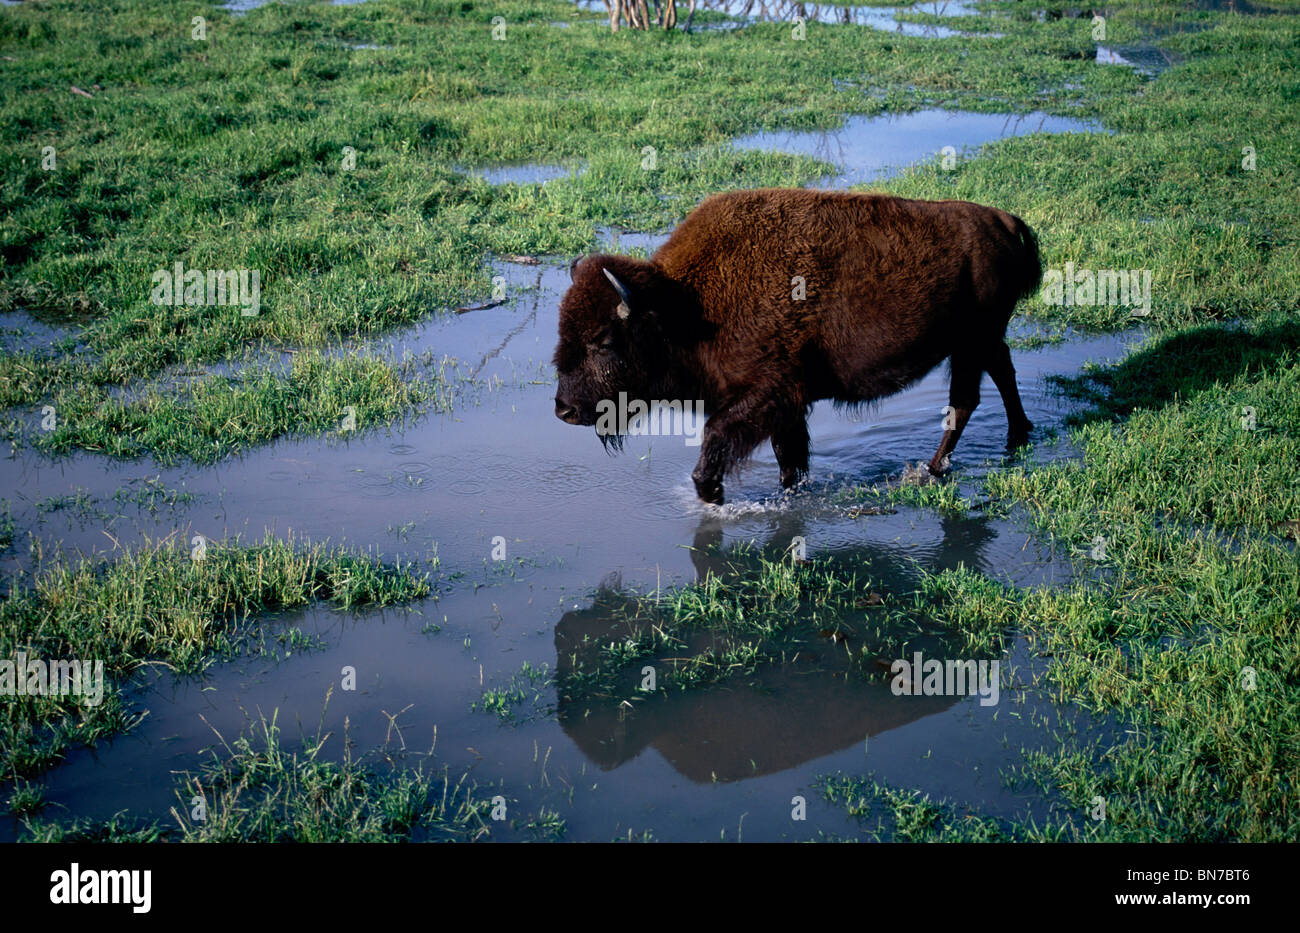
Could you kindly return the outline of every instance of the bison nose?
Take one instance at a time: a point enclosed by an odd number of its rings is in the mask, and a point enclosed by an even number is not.
[[[555,401],[555,411],[556,417],[568,423],[576,423],[578,416],[578,411],[575,407],[564,402],[557,397]]]

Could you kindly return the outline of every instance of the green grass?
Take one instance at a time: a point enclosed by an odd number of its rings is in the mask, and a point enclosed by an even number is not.
[[[345,552],[268,538],[264,543],[208,542],[202,560],[193,559],[191,544],[171,539],[122,551],[111,561],[50,562],[25,586],[18,587],[0,605],[0,658],[13,659],[20,650],[38,659],[92,659],[104,661],[105,695],[99,705],[90,705],[77,696],[9,696],[0,710],[0,774],[10,777],[42,771],[60,761],[70,747],[94,742],[130,728],[142,713],[129,708],[120,692],[135,670],[146,665],[161,665],[182,674],[201,672],[213,659],[234,655],[259,631],[259,615],[301,607],[315,600],[329,601],[341,609],[387,605],[428,595],[429,583],[403,566],[385,566]]]
[[[445,770],[434,775],[422,767],[398,767],[389,762],[354,757],[345,739],[342,754],[332,761],[329,734],[305,738],[299,749],[287,748],[275,720],[262,718],[247,736],[242,736],[213,755],[199,774],[187,775],[177,792],[178,804],[171,811],[184,842],[406,842],[417,832],[423,840],[473,841],[489,834],[491,794],[483,796],[466,777],[453,781]],[[202,819],[195,819],[195,798],[203,798]]]
[[[204,464],[237,454],[287,434],[326,434],[341,436],[366,427],[393,423],[415,409],[450,409],[449,389],[439,370],[431,378],[413,366],[396,366],[380,358],[350,357],[334,360],[316,353],[296,356],[286,378],[263,370],[237,380],[215,378],[194,383],[177,392],[153,388],[134,399],[113,398],[103,390],[83,386],[71,391],[55,405],[61,416],[54,431],[32,434],[32,445],[51,454],[83,450],[125,459],[150,454],[163,465],[185,457]]]
[[[554,679],[549,664],[534,665],[526,660],[518,671],[504,684],[484,691],[480,700],[471,705],[471,710],[495,713],[503,723],[517,724],[540,718],[552,712],[554,707],[546,701],[546,691]]]
[[[820,778],[816,786],[827,802],[842,809],[861,823],[869,839],[905,842],[1006,842],[1015,840],[1014,831],[998,821],[967,812],[962,812],[947,802],[934,802],[926,795],[889,786],[876,781],[837,774]]]
[[[0,14],[2,74],[0,309],[20,307],[70,323],[87,353],[31,351],[0,359],[0,406],[54,407],[62,425],[47,437],[12,419],[5,431],[49,448],[212,460],[290,433],[330,433],[347,405],[357,405],[365,428],[414,410],[440,387],[418,389],[393,363],[309,356],[288,375],[247,369],[242,381],[219,376],[122,400],[109,394],[176,367],[245,359],[251,348],[316,350],[345,341],[362,341],[489,293],[486,255],[571,255],[593,247],[599,225],[663,230],[717,189],[797,183],[825,169],[805,158],[730,150],[727,140],[757,128],[832,128],[845,113],[899,112],[936,105],[987,111],[1039,109],[1101,120],[1115,135],[1039,136],[1002,141],[951,172],[925,165],[880,187],[910,196],[970,198],[1015,210],[1041,231],[1046,264],[1154,270],[1153,324],[1169,326],[1290,309],[1300,281],[1293,193],[1300,184],[1292,101],[1300,26],[1291,16],[1260,19],[1188,12],[1176,3],[1113,3],[1107,38],[1132,41],[1149,25],[1217,25],[1163,40],[1187,60],[1152,84],[1129,71],[1061,57],[1092,45],[1087,20],[1035,23],[1017,15],[994,23],[1006,38],[906,39],[874,30],[810,24],[805,42],[791,40],[788,24],[759,24],[737,33],[609,32],[599,25],[548,26],[573,10],[557,0],[378,0],[354,6],[273,3],[239,17],[198,3],[184,10],[153,0],[100,2],[25,3]],[[264,286],[260,314],[245,318],[236,307],[150,305],[151,275],[179,260],[188,268],[258,269]],[[513,161],[556,161],[585,170],[545,185],[491,187],[460,168]],[[1031,314],[1114,327],[1126,310],[1030,306]],[[189,38],[195,10],[209,20],[206,41]],[[507,40],[491,39],[491,16],[506,16]],[[1257,148],[1257,170],[1241,170],[1243,145]],[[644,146],[656,148],[657,168],[641,170]],[[56,169],[41,168],[43,146],[55,148]],[[345,145],[358,151],[355,169],[343,168]],[[1019,13],[1043,4],[989,6]],[[392,47],[353,51],[360,42]]]
[[[14,541],[16,525],[11,512],[9,504],[6,500],[0,500],[0,551],[4,551],[11,547]]]
[[[135,819],[124,813],[119,813],[106,820],[98,820],[84,817],[62,822],[30,819],[24,820],[24,840],[45,843],[151,843],[165,840],[168,836],[167,829],[154,822]]]
[[[413,756],[381,748],[358,756],[348,738],[319,733],[289,743],[273,715],[260,717],[244,734],[229,742],[222,736],[197,771],[178,773],[170,823],[137,820],[122,812],[107,820],[37,816],[43,800],[39,787],[25,786],[12,795],[9,809],[22,818],[22,839],[43,842],[347,842],[476,841],[490,837],[493,829],[492,809],[501,788],[481,786],[464,775],[454,779],[448,769],[432,770],[432,756]],[[557,812],[544,808],[513,820],[510,828],[535,840],[558,840],[565,834],[565,821]]]
[[[1037,110],[1098,120],[1111,132],[1004,139],[945,172],[936,160],[876,187],[906,196],[965,198],[1014,210],[1038,231],[1047,268],[1151,269],[1154,281],[1149,343],[1122,364],[1086,371],[1061,387],[1088,405],[1069,430],[1081,460],[993,471],[979,491],[1071,550],[1106,539],[1100,577],[1052,589],[1006,588],[970,571],[945,572],[859,612],[870,581],[852,565],[761,561],[674,593],[628,594],[595,607],[612,636],[571,647],[556,676],[565,695],[606,704],[637,697],[640,664],[654,658],[661,692],[745,677],[856,613],[859,674],[868,655],[925,634],[971,650],[996,651],[1016,632],[1045,660],[1054,697],[1113,718],[1125,727],[1115,745],[1030,753],[1022,773],[1070,807],[1046,826],[1019,825],[954,810],[916,791],[846,777],[832,800],[885,818],[864,831],[905,839],[1293,840],[1300,837],[1300,657],[1297,650],[1300,392],[1296,297],[1300,292],[1299,16],[1247,17],[1188,10],[1182,1],[1109,3],[1106,44],[1137,43],[1150,28],[1185,29],[1158,41],[1182,61],[1155,80],[1078,58],[1094,45],[1085,18],[1034,23],[1029,12],[1067,2],[986,2],[1005,38],[908,39],[877,31],[810,24],[801,43],[784,23],[689,35],[548,24],[573,12],[559,0],[375,0],[361,5],[273,4],[238,18],[203,4],[32,2],[0,11],[0,311],[22,307],[69,332],[51,348],[0,356],[0,406],[10,410],[3,433],[42,450],[210,462],[292,434],[334,435],[349,405],[363,430],[453,401],[441,369],[372,352],[375,337],[488,294],[491,255],[570,256],[595,246],[597,227],[668,230],[709,192],[799,182],[827,169],[807,158],[730,150],[729,139],[759,129],[831,129],[846,114],[898,113],[933,106],[992,112]],[[0,647],[106,658],[115,686],[142,662],[193,670],[237,645],[240,626],[255,613],[316,598],[377,602],[419,595],[418,585],[353,559],[267,545],[213,550],[201,565],[173,546],[128,553],[107,567],[60,567],[0,606]],[[370,837],[402,836],[427,785],[284,753],[263,738],[213,773],[235,806],[218,826],[232,838],[261,837],[280,816],[305,838],[332,838],[350,814]],[[15,776],[50,766],[68,746],[128,728],[133,716],[113,693],[94,711],[49,701],[5,704],[2,772]],[[180,260],[189,268],[259,269],[262,310],[149,304],[151,274]],[[1134,323],[1123,307],[1054,307],[1032,298],[1021,309],[1038,327],[1018,347],[1054,340],[1063,328],[1124,329]],[[493,187],[459,169],[515,161],[557,162],[583,171],[547,184]],[[954,483],[869,491],[905,507],[963,512],[973,503]],[[34,830],[38,838],[149,838],[163,831],[122,820]],[[224,362],[235,370],[177,386],[166,373]],[[194,13],[208,17],[208,41],[189,39]],[[51,432],[30,424],[46,404],[58,414]],[[287,372],[259,362],[287,350],[296,352]],[[516,703],[508,685],[491,696],[498,714]],[[507,17],[507,41],[491,40],[491,16]],[[1108,803],[1104,823],[1086,815],[1098,795]],[[41,169],[41,147],[54,146],[59,168]],[[297,813],[299,795],[322,801],[318,812]],[[0,547],[12,546],[15,527],[0,519]],[[656,170],[642,170],[643,147],[656,148]],[[342,168],[343,146],[357,149],[356,169]],[[563,831],[543,812],[539,832]]]
[[[46,804],[45,790],[42,785],[25,782],[18,782],[14,786],[9,795],[7,807],[9,813],[20,817],[32,815],[44,808]]]

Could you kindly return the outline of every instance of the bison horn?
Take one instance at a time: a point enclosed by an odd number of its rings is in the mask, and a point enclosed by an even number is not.
[[[620,298],[620,302],[617,311],[621,318],[626,319],[630,316],[630,292],[622,282],[611,272],[607,268],[603,268],[602,271],[618,294]]]
[[[573,259],[570,265],[569,269],[571,280],[574,280],[576,275],[576,270],[585,257],[586,256],[580,256]]]

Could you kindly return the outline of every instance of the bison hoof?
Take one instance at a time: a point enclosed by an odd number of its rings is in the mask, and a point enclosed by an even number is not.
[[[1031,423],[1027,422],[1022,426],[1011,429],[1008,434],[1007,443],[1008,448],[1013,450],[1025,446],[1029,443],[1029,436],[1034,427]]]
[[[723,485],[720,481],[712,480],[701,481],[697,480],[695,484],[697,495],[701,501],[711,504],[720,505],[724,503]]]
[[[781,475],[781,485],[784,490],[789,490],[800,484],[806,477],[806,472],[802,471],[783,471]]]
[[[932,478],[941,478],[947,475],[951,469],[951,460],[949,456],[943,456],[945,457],[933,459],[927,466],[927,471]]]

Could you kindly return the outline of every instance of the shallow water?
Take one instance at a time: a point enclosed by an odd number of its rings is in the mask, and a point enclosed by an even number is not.
[[[1035,133],[1105,132],[1098,122],[1054,116],[1038,111],[1025,114],[995,114],[937,109],[927,109],[909,113],[848,117],[839,129],[823,131],[767,131],[744,136],[732,141],[735,148],[808,155],[841,167],[842,173],[811,180],[809,187],[837,189],[884,179],[910,164],[942,155],[949,145],[957,158],[970,158],[980,145],[998,139]],[[490,184],[540,184],[572,174],[570,168],[546,163],[520,163],[461,170],[481,177]],[[643,233],[622,233],[629,247],[645,246]]]
[[[959,159],[969,157],[984,143],[1003,138],[1038,133],[1103,132],[1104,128],[1098,122],[1051,115],[1037,111],[1025,114],[992,114],[931,108],[910,113],[848,117],[840,128],[822,131],[765,131],[741,137],[731,143],[736,148],[808,155],[841,167],[842,173],[811,180],[809,187],[837,189],[884,179],[911,164],[941,156],[948,145]],[[534,184],[569,175],[569,168],[542,163],[525,163],[466,170],[493,184]]]
[[[241,14],[274,2],[276,0],[227,0],[219,6],[232,12]],[[333,5],[342,6],[360,4],[368,0],[328,0]]]
[[[1173,53],[1162,49],[1152,43],[1147,42],[1115,47],[1097,46],[1095,60],[1097,64],[1130,67],[1139,74],[1151,77],[1157,76],[1182,61],[1181,57]]]
[[[600,638],[617,625],[593,593],[679,584],[722,567],[743,541],[777,554],[801,534],[810,553],[861,562],[885,592],[907,592],[920,572],[964,565],[1021,585],[1047,585],[1071,578],[1074,556],[1054,552],[1012,521],[899,508],[891,514],[858,514],[849,495],[856,486],[894,482],[907,462],[927,459],[937,441],[948,388],[942,369],[856,419],[819,404],[812,417],[813,478],[795,495],[779,494],[775,461],[765,445],[728,492],[730,503],[719,510],[696,502],[689,477],[696,452],[681,437],[631,438],[622,456],[607,456],[592,432],[554,419],[549,362],[568,264],[500,267],[513,298],[508,304],[427,324],[390,339],[394,348],[452,354],[474,375],[476,404],[352,439],[287,440],[211,468],[109,462],[86,454],[54,462],[21,450],[0,460],[0,483],[9,490],[20,539],[3,558],[7,575],[30,566],[26,533],[76,553],[105,553],[148,537],[276,534],[374,548],[381,558],[426,561],[434,555],[462,577],[414,610],[345,614],[322,607],[265,622],[271,634],[291,623],[324,639],[326,648],[277,661],[257,656],[214,667],[204,678],[179,682],[166,675],[139,690],[150,715],[135,732],[72,757],[48,776],[49,798],[75,814],[106,817],[121,809],[163,817],[173,803],[174,772],[197,767],[196,753],[276,709],[287,738],[323,727],[365,749],[390,741],[389,714],[397,714],[407,749],[427,749],[436,731],[438,761],[503,786],[527,808],[556,808],[568,822],[568,838],[605,840],[650,829],[658,839],[734,838],[743,816],[744,839],[782,839],[855,831],[843,815],[814,799],[810,784],[819,773],[865,771],[1003,815],[1044,812],[1043,799],[1003,787],[997,770],[1019,763],[1019,749],[1050,735],[1005,712],[1032,708],[1050,721],[1075,719],[1030,690],[1006,687],[999,707],[983,708],[976,699],[894,697],[884,685],[846,677],[834,644],[811,645],[796,662],[766,670],[749,682],[661,697],[620,720],[616,708],[550,708],[515,726],[469,708],[485,689],[507,683],[525,662],[555,670],[584,635]],[[1026,409],[1043,436],[1067,410],[1043,377],[1121,355],[1131,338],[1074,336],[1062,343],[1015,354]],[[954,464],[965,481],[1001,460],[1006,418],[986,379],[985,396],[958,449]],[[156,509],[111,501],[120,487],[138,490],[152,476],[196,498]],[[91,505],[48,510],[40,500],[80,490]],[[809,822],[789,822],[791,795],[808,796]],[[344,664],[360,672],[357,693],[336,689]],[[490,560],[495,536],[507,540],[507,561]],[[1003,662],[1033,667],[1020,645]],[[1065,455],[1066,447],[1047,445],[1043,456]]]
[[[44,351],[70,338],[76,339],[69,329],[51,321],[40,319],[21,309],[14,309],[0,315],[0,351],[7,353],[18,353]],[[83,348],[78,344],[78,350]]]
[[[482,178],[490,184],[496,185],[507,184],[544,184],[548,181],[570,175],[570,170],[562,166],[542,163],[518,163],[464,170]]]
[[[1235,13],[1243,15],[1259,15],[1263,16],[1285,14],[1295,15],[1298,11],[1292,7],[1273,7],[1266,3],[1254,3],[1249,0],[1194,0],[1192,5],[1193,9],[1225,13]]]
[[[929,109],[905,114],[849,117],[840,129],[825,131],[780,131],[762,132],[735,140],[736,148],[804,154],[841,167],[841,173],[812,181],[810,187],[837,188],[865,184],[884,178],[911,163],[941,157],[945,148],[951,146],[957,158],[970,157],[976,147],[995,139],[1038,133],[1097,132],[1104,130],[1097,122],[1054,116],[1039,112],[1024,114],[995,114]]]

